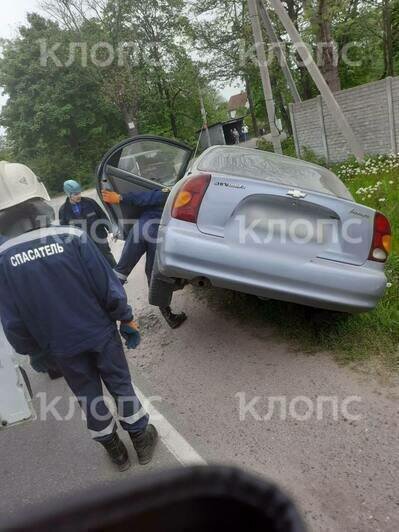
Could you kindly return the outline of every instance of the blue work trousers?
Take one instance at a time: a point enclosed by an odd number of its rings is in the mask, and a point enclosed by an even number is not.
[[[146,263],[145,270],[147,278],[149,284],[151,280],[157,244],[158,232],[160,219],[146,219],[144,218],[139,220],[131,230],[125,243],[121,257],[115,269],[116,274],[123,284],[125,283],[130,274],[143,255],[146,254]]]
[[[117,330],[101,347],[73,356],[60,356],[55,358],[70,388],[78,399],[79,403],[85,414],[88,428],[93,439],[100,442],[105,442],[111,439],[117,428],[115,420],[104,400],[103,393],[103,382],[115,402],[117,415],[122,428],[132,433],[139,433],[146,429],[149,417],[139,400],[134,390],[129,369],[119,334]]]

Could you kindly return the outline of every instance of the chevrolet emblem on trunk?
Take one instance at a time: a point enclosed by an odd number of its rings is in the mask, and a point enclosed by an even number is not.
[[[287,196],[288,195],[295,198],[305,198],[307,194],[297,189],[295,189],[287,192]]]

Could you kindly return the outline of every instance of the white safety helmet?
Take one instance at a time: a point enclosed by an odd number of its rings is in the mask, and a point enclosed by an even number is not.
[[[26,165],[15,163],[9,163],[5,161],[0,161],[0,211],[10,208],[32,199],[39,198],[47,201],[51,200],[44,185],[34,173]]]

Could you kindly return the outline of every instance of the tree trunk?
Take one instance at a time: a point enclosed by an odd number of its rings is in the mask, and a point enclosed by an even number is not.
[[[259,130],[255,113],[254,104],[252,94],[251,87],[248,75],[244,75],[245,80],[245,84],[249,107],[254,134],[255,138],[259,136]]]
[[[133,111],[125,107],[122,111],[127,131],[129,137],[133,137],[139,134],[137,122],[137,119],[135,119]]]
[[[283,131],[285,131],[292,135],[292,128],[291,121],[285,100],[284,95],[282,91],[277,90],[275,93],[276,102],[276,106],[279,110],[282,122]],[[277,80],[274,80],[274,86],[277,86]]]
[[[338,57],[332,36],[331,25],[331,17],[329,13],[328,0],[318,0],[318,10],[315,18],[317,26],[318,52],[318,60],[320,63],[320,69],[326,81],[332,92],[335,92],[341,90],[341,86],[338,67]]]
[[[178,139],[178,132],[176,116],[174,111],[172,102],[169,89],[165,83],[164,89],[169,118],[172,132],[174,137]]]
[[[309,99],[313,97],[313,90],[312,80],[305,65],[302,64],[302,60],[297,52],[295,55],[296,62],[299,69],[300,77],[300,85],[301,91],[300,91],[302,99],[305,100]],[[297,30],[299,31],[298,19],[298,15],[300,10],[300,3],[296,0],[286,0],[286,5],[289,15]]]
[[[383,5],[383,36],[384,58],[384,77],[389,76],[394,76],[394,59],[392,21],[392,10],[390,0],[384,0]]]
[[[303,100],[307,100],[312,98],[314,96],[312,88],[313,88],[311,78],[307,70],[306,66],[302,65],[298,53],[297,56],[297,60],[299,63],[300,75],[300,79],[301,95]]]
[[[167,108],[171,129],[174,137],[177,138],[178,136],[178,132],[176,114],[175,114],[169,88],[167,82],[161,74],[161,69],[157,67],[156,71],[157,81],[156,81],[158,90],[160,97],[164,102],[164,104]],[[156,46],[152,50],[152,54],[155,60],[156,65],[161,65],[161,57],[158,50]]]

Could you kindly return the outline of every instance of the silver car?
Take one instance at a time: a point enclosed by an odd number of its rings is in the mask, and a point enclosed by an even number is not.
[[[159,137],[141,136],[126,141],[113,148],[102,161],[98,175],[99,186],[122,192],[172,187],[162,218],[150,294],[150,302],[158,307],[169,304],[174,291],[190,283],[200,286],[212,286],[230,289],[258,296],[345,312],[358,312],[372,310],[384,293],[387,281],[383,270],[390,248],[391,231],[389,222],[384,215],[356,202],[340,179],[327,169],[300,160],[263,151],[236,146],[212,146],[193,161],[190,147]],[[106,206],[121,238],[125,238],[139,212],[136,208],[122,204],[116,208]],[[140,154],[139,170],[134,156]],[[131,169],[126,167],[129,160],[134,161]],[[147,151],[152,153],[147,159],[142,155]]]

